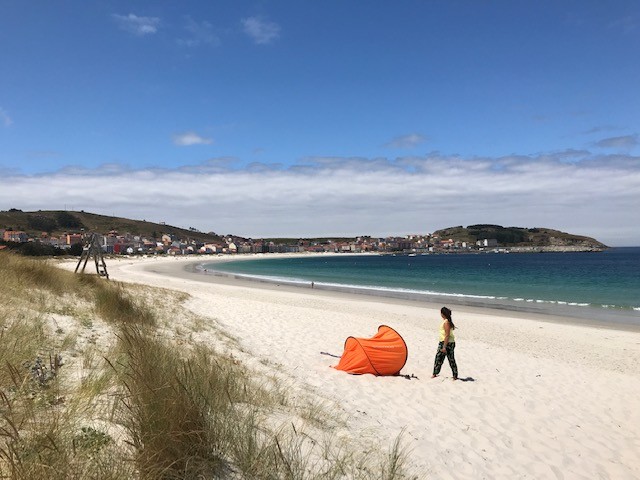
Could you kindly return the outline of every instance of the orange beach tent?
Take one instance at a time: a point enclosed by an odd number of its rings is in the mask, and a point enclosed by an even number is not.
[[[408,354],[406,343],[396,331],[390,327],[381,324],[378,328],[377,334],[370,338],[364,338],[348,337],[345,342],[344,352],[338,364],[333,368],[354,374],[370,374],[382,376],[398,375],[406,362]]]

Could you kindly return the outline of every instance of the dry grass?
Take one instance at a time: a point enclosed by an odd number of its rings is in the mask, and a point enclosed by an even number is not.
[[[374,448],[360,454],[359,446],[334,439],[331,422],[325,420],[336,414],[318,401],[288,398],[286,385],[272,375],[257,374],[244,367],[239,360],[192,339],[206,333],[229,352],[236,341],[206,320],[179,306],[187,299],[184,295],[147,287],[126,286],[88,275],[79,275],[57,269],[45,262],[0,253],[0,386],[0,478],[23,479],[85,478],[126,479],[228,478],[233,479],[401,479],[405,455],[398,440],[388,454]],[[193,332],[180,336],[180,349],[176,340],[180,322]]]
[[[154,325],[156,320],[150,309],[141,301],[136,300],[125,292],[124,286],[116,283],[101,282],[100,288],[96,288],[95,299],[96,311],[105,320],[119,324],[119,325],[132,324]]]
[[[110,441],[106,433],[91,429],[90,422],[99,392],[92,390],[88,394],[74,388],[73,383],[64,373],[72,360],[68,353],[76,344],[77,332],[66,332],[50,320],[57,315],[78,315],[78,328],[82,321],[95,315],[92,300],[100,284],[94,279],[69,273],[55,268],[46,262],[0,253],[0,359],[0,478],[18,479],[101,478],[127,478],[134,474],[130,462],[126,462],[121,447]]]

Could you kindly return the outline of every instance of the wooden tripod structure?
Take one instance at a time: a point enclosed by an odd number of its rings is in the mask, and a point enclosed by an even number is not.
[[[109,277],[103,255],[103,253],[98,241],[98,234],[92,232],[90,239],[85,244],[81,255],[75,270],[76,273],[82,264],[81,274],[84,273],[86,265],[90,257],[93,257],[95,264],[97,274],[106,278],[109,279]]]

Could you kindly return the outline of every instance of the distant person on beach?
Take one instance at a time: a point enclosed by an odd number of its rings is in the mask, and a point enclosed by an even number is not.
[[[455,326],[452,320],[452,313],[450,309],[446,307],[442,307],[441,312],[442,323],[439,330],[440,335],[437,353],[436,353],[432,378],[438,377],[445,358],[447,358],[453,374],[453,380],[458,380],[458,373],[457,366],[454,355],[455,345],[455,336],[453,331]]]

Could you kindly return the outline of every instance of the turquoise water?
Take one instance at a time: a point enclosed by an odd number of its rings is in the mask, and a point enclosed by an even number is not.
[[[491,306],[510,309],[521,309],[594,318],[614,317],[619,320],[640,323],[640,247],[628,248],[617,248],[597,253],[475,254],[452,254],[405,256],[351,255],[347,254],[332,256],[315,255],[301,258],[273,257],[205,265],[205,268],[277,281],[307,284],[314,282],[316,287],[349,288],[376,294],[394,296],[413,295],[444,302]]]

